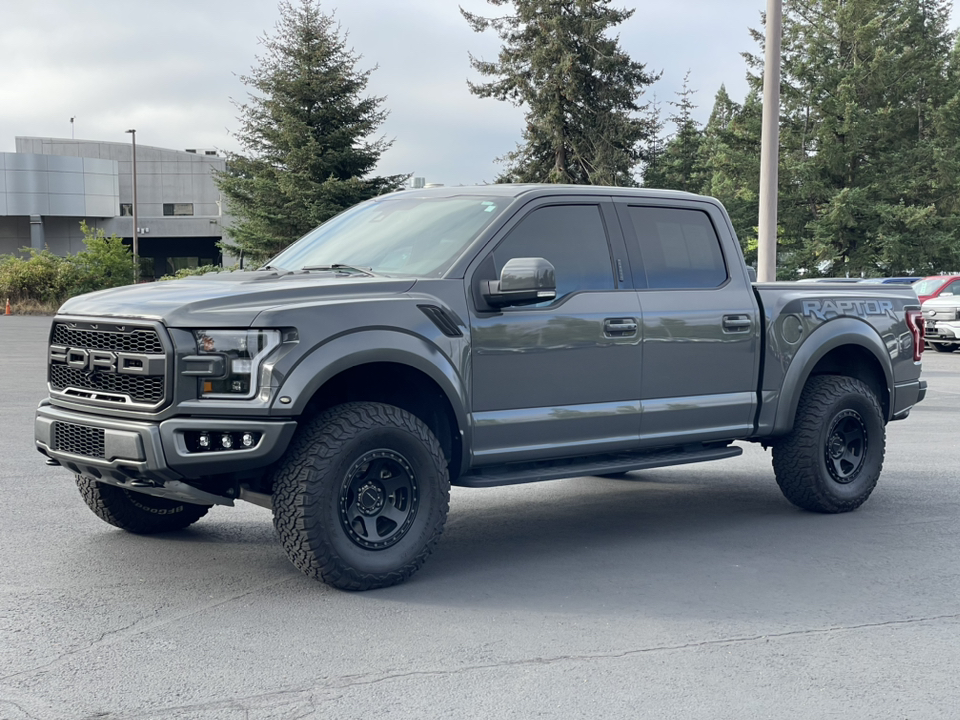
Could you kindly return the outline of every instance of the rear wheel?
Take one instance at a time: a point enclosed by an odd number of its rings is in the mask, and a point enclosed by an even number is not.
[[[859,507],[872,493],[881,472],[885,447],[885,428],[881,408],[873,392],[862,381],[842,376],[817,376],[810,379],[802,391],[793,430],[773,445],[773,464],[778,484],[787,499],[802,509],[826,513],[848,512]]]
[[[127,490],[82,476],[77,474],[76,481],[81,495],[90,509],[105,522],[129,532],[140,534],[150,534],[184,529],[208,513],[209,506],[199,505],[161,498]]]
[[[397,407],[378,403],[350,403],[330,409],[299,430],[274,478],[274,523],[287,556],[303,573],[344,590],[364,590],[391,586],[408,578],[421,566],[440,538],[448,511],[450,487],[446,460],[436,438],[420,419]]]

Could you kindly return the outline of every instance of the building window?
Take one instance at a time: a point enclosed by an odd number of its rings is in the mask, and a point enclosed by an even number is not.
[[[193,216],[194,214],[193,203],[165,203],[163,206],[163,216]]]
[[[125,217],[132,217],[133,213],[133,208],[132,203],[120,203],[120,216]]]

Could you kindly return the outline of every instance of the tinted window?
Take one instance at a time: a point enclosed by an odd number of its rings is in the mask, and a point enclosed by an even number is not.
[[[509,259],[523,257],[539,257],[547,260],[555,266],[558,299],[570,293],[583,290],[612,290],[615,285],[609,249],[599,207],[590,205],[547,206],[535,210],[521,220],[494,252],[494,260],[497,276]]]
[[[670,208],[655,208],[631,206],[629,212],[639,241],[643,265],[648,287],[665,289],[706,288],[718,287],[727,280],[727,272],[716,233],[706,213],[700,211]]]
[[[951,294],[956,295],[960,295],[960,281],[954,281],[947,286],[941,293],[941,295],[947,295]]]

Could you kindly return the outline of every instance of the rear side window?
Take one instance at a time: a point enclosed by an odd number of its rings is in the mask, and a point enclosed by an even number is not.
[[[960,281],[952,281],[941,293],[941,295],[960,295]]]
[[[557,299],[574,292],[589,290],[614,290],[615,286],[610,252],[599,207],[592,205],[546,206],[535,210],[520,221],[493,253],[497,277],[507,261],[513,258],[528,257],[543,257],[555,266],[557,286]]]
[[[707,214],[701,211],[675,208],[660,208],[629,206],[629,214],[639,242],[644,271],[646,275],[647,287],[663,289],[697,289],[718,287],[727,280],[727,271],[716,232]]]

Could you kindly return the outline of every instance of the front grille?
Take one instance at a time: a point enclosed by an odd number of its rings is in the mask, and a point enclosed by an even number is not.
[[[50,366],[50,383],[57,389],[73,388],[127,395],[135,402],[153,404],[160,402],[164,398],[165,380],[164,376],[142,376],[99,373],[89,374],[84,371],[60,364]]]
[[[104,322],[97,330],[65,323],[55,323],[52,330],[48,378],[52,392],[62,393],[74,401],[119,407],[135,405],[146,406],[152,411],[167,397],[168,391],[164,343],[159,332],[154,328],[122,326]],[[137,369],[143,370],[149,366],[155,374],[138,374]]]
[[[75,329],[63,324],[57,324],[54,329],[52,344],[76,348],[107,350],[122,352],[153,354],[164,354],[164,347],[156,331],[149,329],[138,329],[128,332],[109,332]]]
[[[54,450],[87,457],[105,459],[104,441],[104,430],[62,422],[55,422],[53,427],[54,433]]]

